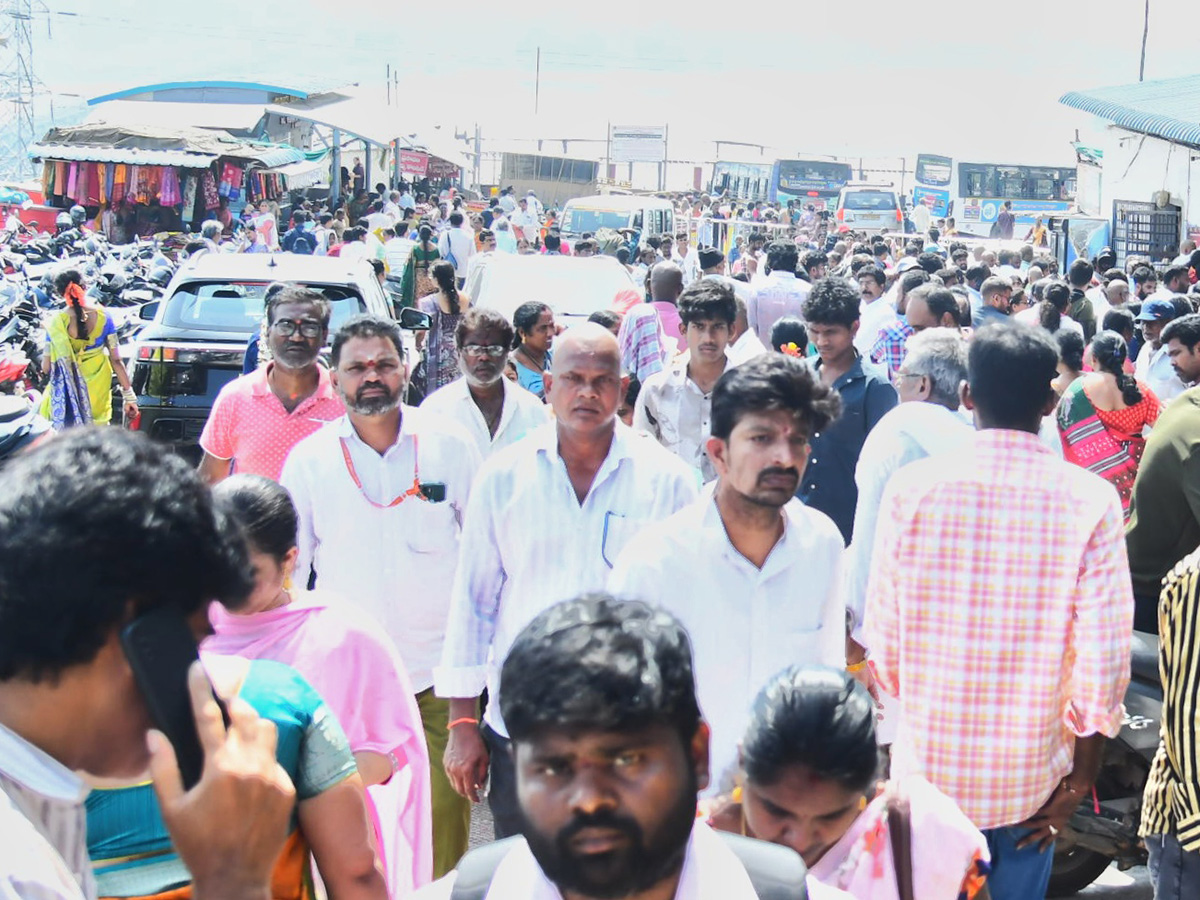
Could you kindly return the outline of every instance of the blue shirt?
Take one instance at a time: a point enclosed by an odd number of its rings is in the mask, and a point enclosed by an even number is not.
[[[850,369],[834,381],[833,388],[841,395],[842,411],[838,419],[810,439],[811,453],[797,495],[802,502],[825,513],[836,523],[847,545],[851,538],[858,493],[854,474],[866,436],[879,420],[900,401],[884,369],[858,357]],[[819,358],[810,361],[815,376],[819,377],[821,362]]]
[[[994,307],[985,304],[980,309],[972,311],[972,328],[976,330],[989,324],[1009,321],[1010,317]]]

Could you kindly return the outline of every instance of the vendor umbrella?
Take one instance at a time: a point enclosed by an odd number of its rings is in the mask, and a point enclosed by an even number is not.
[[[25,192],[9,186],[0,185],[0,204],[24,204],[30,201],[29,195]]]

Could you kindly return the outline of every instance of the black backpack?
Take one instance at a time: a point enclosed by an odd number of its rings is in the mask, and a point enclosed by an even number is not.
[[[806,869],[799,855],[787,848],[742,836],[721,832],[717,832],[744,867],[759,900],[807,900]],[[522,838],[515,837],[482,846],[470,852],[460,860],[450,900],[484,900],[499,864]]]
[[[314,237],[306,231],[298,228],[292,236],[291,245],[291,252],[296,254],[313,255],[316,250],[316,242]]]

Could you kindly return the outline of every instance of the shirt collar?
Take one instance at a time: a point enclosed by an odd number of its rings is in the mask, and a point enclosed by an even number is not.
[[[624,459],[634,457],[634,441],[641,439],[633,430],[618,419],[616,420],[612,443],[600,470],[607,468],[610,463],[615,464]],[[537,450],[552,460],[558,456],[558,435],[556,422],[552,422],[535,432],[530,438],[537,444]]]
[[[998,428],[978,429],[975,434],[976,446],[981,450],[993,452],[1009,458],[1028,458],[1028,454],[1036,453],[1054,456],[1054,451],[1044,443],[1037,434],[1018,430]]]
[[[412,436],[416,433],[417,427],[416,420],[420,414],[417,408],[402,404],[400,405],[401,415],[400,427],[395,441],[389,449],[396,447],[403,443],[406,437]],[[335,422],[339,437],[354,441],[365,447],[368,447],[355,430],[347,413]],[[372,449],[372,453],[376,452]]]
[[[793,281],[797,280],[795,273],[784,270],[772,270],[766,277],[771,279]]]
[[[86,783],[60,762],[5,726],[0,725],[0,774],[48,800],[71,804],[81,803],[90,791]]]
[[[273,394],[268,379],[268,373],[275,366],[274,362],[270,362],[246,376],[250,380],[251,394],[257,397]],[[317,363],[318,383],[315,393],[305,400],[331,399],[335,396],[329,371],[325,366]]]

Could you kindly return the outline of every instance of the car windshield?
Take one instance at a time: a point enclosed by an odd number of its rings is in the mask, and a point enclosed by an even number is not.
[[[851,210],[871,211],[882,210],[893,210],[897,207],[893,193],[886,191],[853,191],[845,194],[844,208]]]
[[[182,283],[168,301],[163,323],[173,327],[249,334],[258,330],[264,313],[264,296],[268,282],[244,282],[208,281]],[[328,298],[331,305],[330,333],[349,317],[366,310],[365,303],[355,290],[346,286],[308,285]]]
[[[602,210],[579,208],[567,208],[564,213],[562,225],[562,231],[572,234],[594,233],[603,228],[616,230],[630,227],[631,214],[627,211]]]

